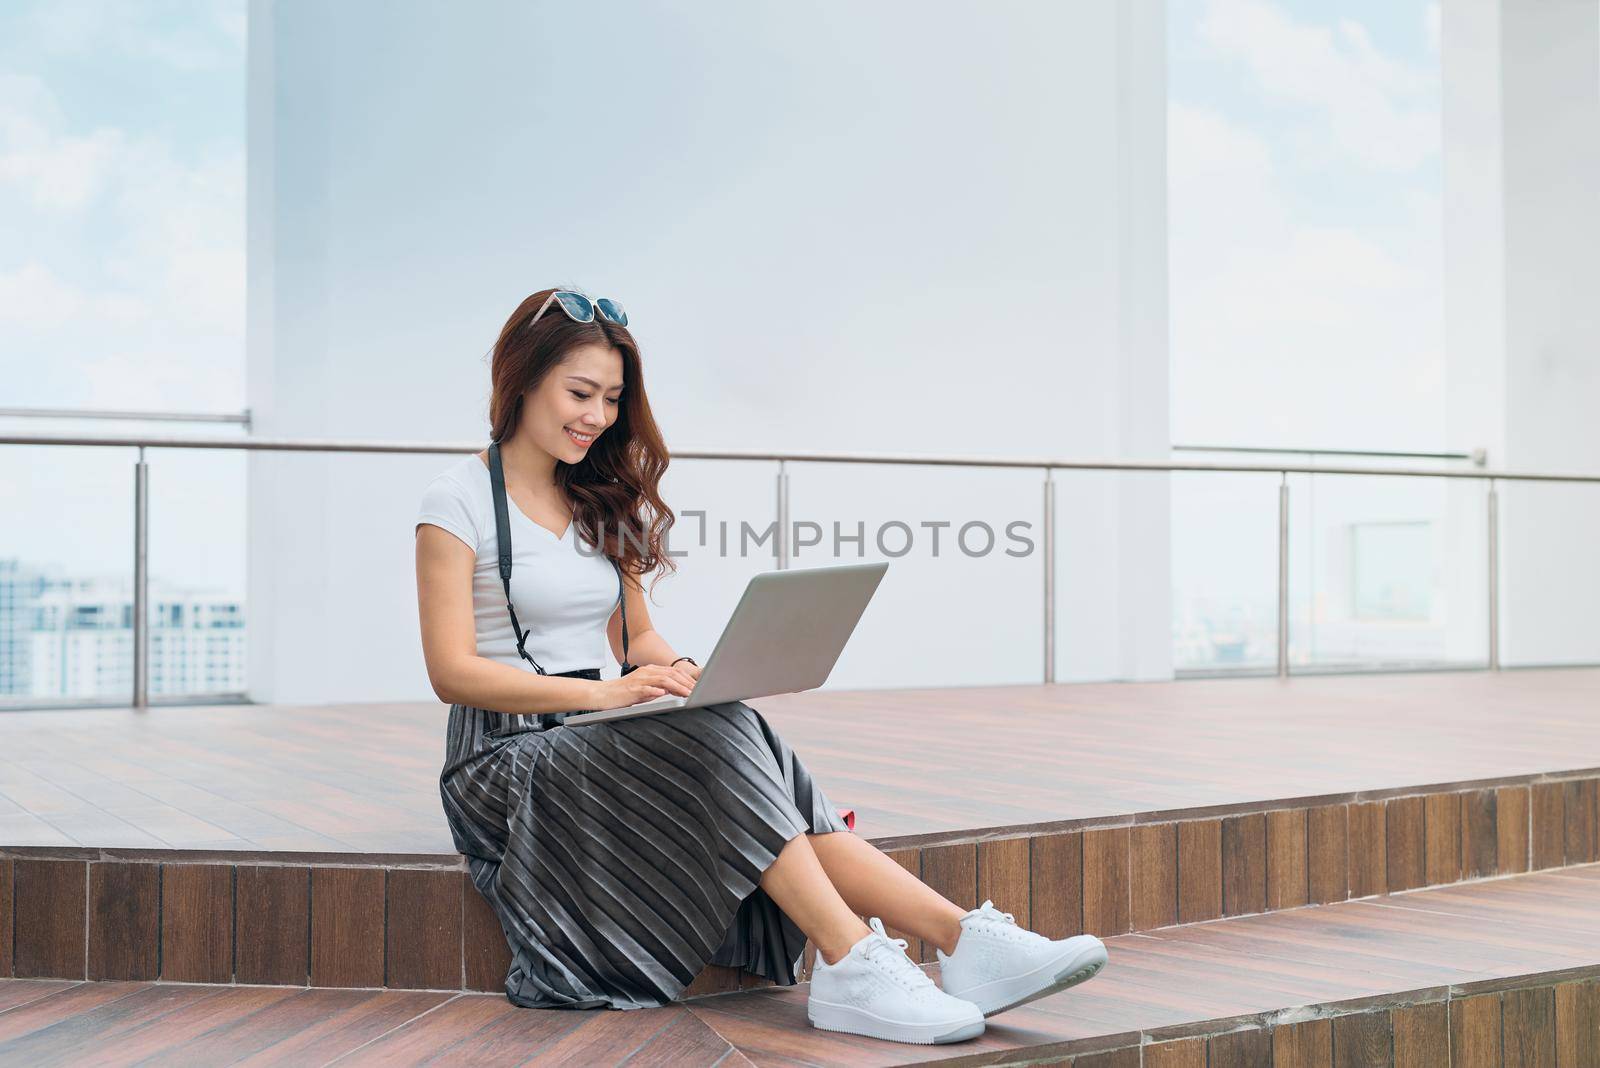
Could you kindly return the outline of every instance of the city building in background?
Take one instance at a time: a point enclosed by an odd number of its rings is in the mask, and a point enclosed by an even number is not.
[[[67,576],[14,559],[0,559],[0,698],[57,698],[124,699],[131,690],[133,666],[133,601],[131,580],[120,576]],[[153,696],[242,694],[246,686],[246,608],[237,598],[215,591],[182,588],[151,581],[150,692]]]

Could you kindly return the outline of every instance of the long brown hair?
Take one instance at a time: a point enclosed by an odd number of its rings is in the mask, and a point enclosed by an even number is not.
[[[675,519],[659,494],[659,482],[671,459],[647,401],[637,343],[627,329],[596,316],[591,323],[577,323],[553,304],[531,328],[527,323],[555,289],[545,289],[525,298],[506,322],[491,353],[491,393],[489,413],[492,440],[504,442],[515,432],[521,412],[523,394],[539,385],[572,348],[590,343],[616,349],[622,356],[624,385],[615,422],[594,442],[584,459],[573,465],[557,459],[554,472],[555,484],[568,500],[578,531],[633,576],[676,569],[662,542]]]

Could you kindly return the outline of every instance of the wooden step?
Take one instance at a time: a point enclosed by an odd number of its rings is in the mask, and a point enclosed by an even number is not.
[[[972,834],[886,852],[929,885],[966,909],[988,900],[1050,938],[1089,931],[1102,937],[1210,919],[1264,912],[1600,860],[1600,777],[1544,775],[1523,784],[1350,796],[1311,804],[1253,803],[1255,810],[1210,816],[1207,810],[1122,815],[1082,821],[1086,827],[997,837]],[[0,906],[16,918],[0,926],[0,976],[500,991],[511,958],[499,923],[467,877],[460,857],[277,853],[237,861],[228,852],[0,846]],[[682,996],[687,998],[768,984],[732,969],[708,966]],[[913,960],[933,961],[933,947],[902,931],[890,932],[908,939]],[[807,977],[813,955],[808,949],[800,975]]]
[[[470,1064],[729,1065],[1051,1064],[1093,1068],[1226,1068],[1230,1066],[1408,1066],[1549,1065],[1566,1068],[1600,1065],[1600,864],[1112,936],[1109,966],[1091,982],[992,1017],[980,1038],[946,1046],[912,1046],[811,1029],[805,1019],[806,985],[735,992],[659,1009],[624,1012],[566,1012],[517,1009],[499,995],[359,989],[336,990],[157,983],[8,980],[0,982],[0,1064],[214,1063],[384,1065],[417,1063],[432,1058]]]

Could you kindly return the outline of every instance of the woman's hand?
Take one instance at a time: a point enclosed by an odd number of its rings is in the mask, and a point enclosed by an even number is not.
[[[691,679],[698,680],[702,669],[699,666],[688,661],[684,660],[675,665],[680,670],[689,675]]]
[[[687,697],[693,688],[694,680],[683,668],[693,667],[686,662],[674,667],[659,665],[641,665],[627,675],[597,683],[597,703],[593,707],[597,710],[623,707],[654,699],[669,694]]]

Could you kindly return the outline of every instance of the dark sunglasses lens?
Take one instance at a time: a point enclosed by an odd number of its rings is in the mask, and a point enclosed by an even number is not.
[[[601,298],[597,303],[599,314],[607,320],[616,324],[626,326],[628,321],[626,313],[620,305],[609,298]]]
[[[586,323],[594,320],[594,307],[587,297],[578,293],[563,291],[556,297],[570,317],[577,321]]]

